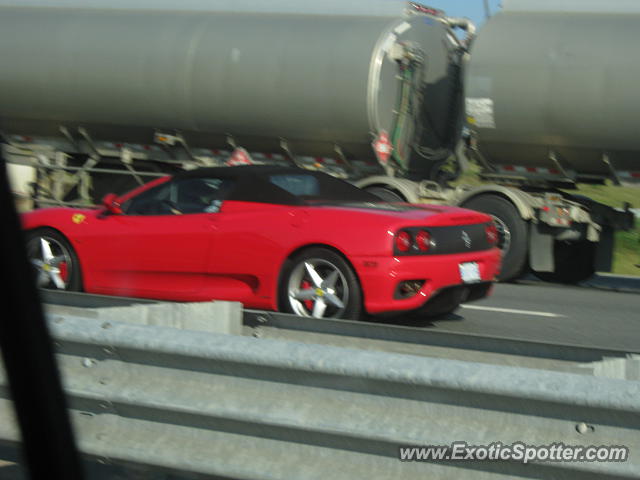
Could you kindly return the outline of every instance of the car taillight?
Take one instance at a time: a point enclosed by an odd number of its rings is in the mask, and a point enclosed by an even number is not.
[[[487,240],[490,245],[496,245],[498,242],[498,232],[495,224],[493,222],[485,226],[485,231]]]
[[[407,252],[411,249],[412,243],[412,237],[407,231],[401,231],[396,234],[395,240],[395,244],[398,251],[403,252]]]
[[[430,249],[431,245],[431,236],[429,232],[425,230],[422,230],[417,233],[416,238],[416,244],[420,251],[426,252]]]

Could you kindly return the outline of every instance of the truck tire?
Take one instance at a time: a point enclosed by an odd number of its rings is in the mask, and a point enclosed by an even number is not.
[[[528,238],[527,225],[520,215],[516,207],[508,200],[500,196],[489,194],[474,197],[463,204],[462,207],[478,211],[492,216],[498,229],[499,235],[498,247],[503,251],[501,272],[497,278],[501,281],[507,281],[516,279],[522,275],[526,267]]]
[[[556,283],[574,284],[585,280],[592,276],[595,272],[595,253],[596,243],[586,241],[572,242],[554,241],[554,272],[541,272],[533,271],[534,275],[544,281]]]
[[[364,190],[375,195],[385,202],[404,202],[408,201],[395,191],[388,188],[377,186],[369,187]]]

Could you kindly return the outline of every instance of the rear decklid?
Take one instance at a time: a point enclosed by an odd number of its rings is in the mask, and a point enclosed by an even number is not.
[[[486,214],[458,207],[435,205],[379,202],[374,203],[364,202],[352,202],[328,203],[324,202],[320,204],[312,205],[315,207],[337,209],[342,211],[349,210],[372,215],[384,216],[387,220],[392,219],[402,224],[415,224],[423,226],[452,226],[483,223],[491,222],[491,218]]]
[[[491,241],[491,235],[497,235],[491,217],[483,213],[456,207],[432,205],[397,203],[343,203],[330,205],[316,205],[320,208],[327,208],[342,211],[351,211],[360,215],[364,214],[383,219],[386,226],[391,228],[394,233],[406,230],[414,240],[421,231],[427,231],[431,240],[431,247],[428,252],[419,252],[431,254],[446,254],[487,250],[496,246],[497,236]],[[416,253],[412,250],[407,252],[394,252],[400,255],[412,255]]]

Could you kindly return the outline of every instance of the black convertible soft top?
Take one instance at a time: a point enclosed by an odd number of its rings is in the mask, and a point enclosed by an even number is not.
[[[234,185],[225,200],[231,200],[289,205],[305,205],[326,202],[381,202],[379,198],[347,182],[324,173],[295,167],[291,167],[264,165],[251,165],[246,166],[201,168],[187,171],[174,175],[173,179],[194,178],[217,178],[234,180]]]
[[[175,174],[173,178],[204,178],[208,177],[221,178],[230,178],[237,179],[243,177],[247,177],[283,173],[318,173],[312,171],[295,167],[272,165],[245,165],[241,166],[207,167],[188,170]]]

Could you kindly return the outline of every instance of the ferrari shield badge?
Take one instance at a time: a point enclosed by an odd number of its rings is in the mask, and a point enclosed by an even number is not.
[[[73,223],[78,224],[83,223],[86,218],[87,217],[83,214],[79,213],[74,213],[71,218]]]

